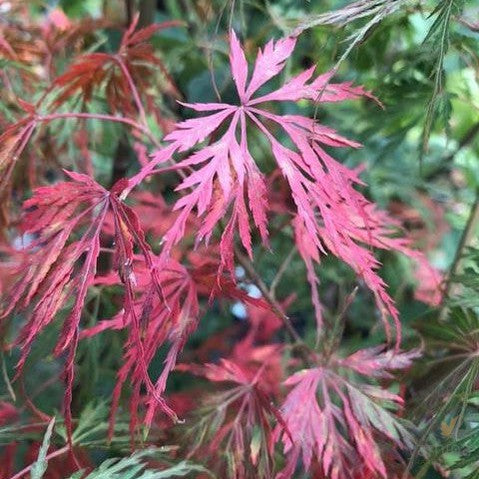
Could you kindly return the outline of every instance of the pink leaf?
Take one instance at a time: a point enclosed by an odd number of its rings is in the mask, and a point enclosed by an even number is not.
[[[391,377],[390,370],[409,368],[413,358],[418,356],[417,350],[406,353],[390,350],[381,352],[381,347],[359,351],[344,359],[333,355],[328,364],[296,372],[283,383],[291,388],[280,411],[292,438],[278,428],[276,437],[281,438],[288,462],[277,478],[292,479],[300,453],[305,468],[309,470],[314,458],[319,464],[325,476],[340,479],[354,479],[367,471],[384,478],[389,477],[380,445],[391,444],[400,448],[409,448],[412,444],[412,438],[410,434],[389,409],[401,407],[403,399],[387,390],[365,382],[370,377],[384,378]],[[344,374],[344,368],[350,369]]]
[[[230,63],[232,75],[235,82],[241,103],[242,103],[246,100],[245,96],[246,90],[246,84],[248,73],[248,67],[244,53],[242,48],[233,29],[230,33]]]
[[[294,48],[297,39],[288,38],[270,42],[258,53],[251,78],[248,84],[248,68],[244,54],[235,33],[230,34],[230,60],[232,75],[240,97],[240,105],[216,103],[185,105],[206,115],[178,123],[173,131],[165,137],[167,145],[155,153],[152,161],[130,180],[126,194],[156,169],[156,165],[170,161],[174,163],[174,169],[185,170],[185,177],[177,189],[185,192],[173,207],[179,216],[164,237],[162,258],[168,257],[173,247],[184,238],[186,221],[195,213],[203,223],[196,233],[196,243],[210,240],[217,226],[222,223],[223,231],[220,242],[222,258],[219,270],[234,268],[233,243],[237,233],[245,250],[252,256],[251,221],[258,230],[264,243],[268,241],[268,201],[265,180],[249,149],[248,125],[269,141],[272,156],[289,186],[291,203],[295,206],[292,219],[297,247],[306,265],[319,331],[322,326],[320,298],[317,289],[318,279],[314,268],[323,254],[332,253],[350,266],[363,280],[374,295],[389,341],[393,336],[392,319],[397,345],[400,341],[400,326],[397,311],[378,272],[380,265],[374,254],[374,248],[398,251],[416,259],[417,253],[411,249],[408,241],[397,236],[398,224],[385,213],[376,209],[355,187],[361,183],[358,169],[351,169],[334,160],[322,147],[360,147],[358,143],[344,138],[332,129],[302,115],[283,115],[271,112],[262,105],[269,101],[297,101],[303,99],[315,101],[339,101],[371,95],[361,87],[355,87],[348,83],[330,84],[331,71],[312,79],[314,67],[299,74],[275,91],[255,99],[251,96],[262,86],[281,71]],[[285,146],[284,138],[278,135],[287,135],[289,146]],[[189,152],[195,146],[199,147],[198,151]],[[208,145],[200,145],[209,138]]]
[[[264,84],[279,73],[284,67],[285,62],[291,55],[296,43],[296,38],[288,37],[275,42],[271,40],[266,44],[263,50],[259,49],[252,76],[246,91],[246,96],[247,100]]]

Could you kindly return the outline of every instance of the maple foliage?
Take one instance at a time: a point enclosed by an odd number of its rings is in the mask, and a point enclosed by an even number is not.
[[[172,21],[155,24],[136,31],[139,17],[137,15],[123,36],[117,54],[97,53],[92,53],[81,56],[70,66],[68,70],[54,80],[54,86],[61,88],[52,105],[57,107],[62,104],[71,96],[76,93],[80,93],[84,102],[91,101],[94,90],[105,84],[106,98],[112,112],[120,111],[133,116],[137,107],[142,114],[142,100],[137,91],[146,92],[152,75],[152,69],[156,68],[161,70],[166,79],[165,89],[174,94],[177,92],[164,64],[155,54],[152,45],[146,41],[156,32],[166,28],[180,25],[180,22]],[[151,104],[152,100],[148,97],[144,100]]]
[[[125,311],[121,311],[114,318],[102,321],[95,326],[82,332],[82,337],[90,337],[109,329],[133,328],[135,335],[131,335],[125,346],[124,363],[118,373],[118,381],[113,395],[112,420],[116,411],[122,387],[130,375],[135,385],[131,401],[131,427],[133,433],[138,421],[136,412],[139,405],[141,388],[145,382],[140,363],[149,364],[162,344],[170,343],[170,348],[164,361],[164,367],[154,386],[154,393],[149,400],[145,419],[146,425],[151,426],[158,405],[177,421],[176,413],[162,400],[168,376],[175,366],[178,356],[192,332],[196,329],[200,314],[199,297],[203,294],[211,299],[213,295],[218,294],[266,308],[266,303],[248,297],[245,292],[239,290],[227,275],[217,279],[216,274],[217,267],[213,258],[203,258],[199,261],[192,257],[192,267],[188,269],[173,259],[158,269],[155,275],[155,282],[151,281],[151,267],[144,261],[134,261],[140,263],[135,274],[135,284],[132,296],[131,314],[127,315]],[[109,277],[97,277],[96,284],[117,284],[116,274]],[[136,329],[141,327],[142,341],[138,341]],[[159,260],[155,257],[153,267],[157,266]]]
[[[135,411],[138,407],[141,387],[145,386],[152,396],[145,421],[149,424],[158,405],[176,421],[176,414],[161,397],[165,390],[167,376],[176,363],[176,358],[191,332],[195,329],[199,314],[198,293],[195,281],[200,285],[213,285],[216,277],[214,265],[203,259],[191,275],[182,265],[172,259],[161,271],[157,266],[157,260],[146,242],[137,215],[117,198],[124,185],[123,180],[108,192],[84,174],[67,172],[73,181],[36,189],[33,197],[24,204],[26,212],[20,227],[24,235],[37,236],[27,245],[23,261],[18,265],[19,279],[13,286],[9,306],[1,313],[4,318],[16,308],[32,308],[31,317],[20,332],[17,342],[23,350],[18,365],[20,373],[28,356],[32,343],[38,334],[53,321],[61,309],[71,307],[70,312],[64,321],[62,332],[55,348],[55,356],[69,351],[65,372],[67,380],[66,405],[67,421],[69,414],[73,382],[74,359],[80,333],[80,322],[89,287],[94,284],[122,284],[124,288],[123,308],[115,318],[101,322],[96,326],[83,332],[81,336],[90,336],[107,329],[130,329],[130,335],[125,347],[125,362],[118,374],[118,381],[113,396],[112,419],[114,418],[122,387],[130,375],[135,385],[131,401],[131,417],[132,433],[137,422]],[[113,217],[114,260],[115,274],[109,278],[95,276],[100,255],[100,239],[108,213]],[[159,347],[168,340],[172,346],[165,361],[165,368],[154,385],[148,374],[147,367]],[[223,294],[252,303],[263,304],[236,289],[233,282],[225,278],[218,286]],[[134,244],[139,248],[140,255],[134,254]],[[80,232],[80,239],[72,238],[75,232]],[[207,292],[214,295],[214,287],[210,286]],[[70,297],[76,298],[70,307]],[[213,277],[208,284],[208,275]]]
[[[378,435],[400,448],[409,449],[412,445],[413,438],[410,433],[388,409],[402,407],[403,399],[385,388],[352,380],[344,372],[349,371],[366,378],[384,379],[392,377],[389,371],[407,368],[411,366],[413,359],[419,356],[417,351],[398,353],[390,351],[381,351],[380,347],[357,351],[346,358],[332,357],[326,365],[299,371],[290,376],[283,384],[292,387],[280,410],[292,437],[284,433],[281,434],[285,452],[289,455],[288,464],[278,477],[284,479],[292,477],[296,463],[301,455],[306,470],[310,467],[313,457],[320,463],[325,476],[333,478],[352,478],[360,474],[376,474],[384,478],[388,477],[386,466],[382,459],[382,452],[378,444],[387,442],[379,439]]]
[[[250,64],[247,38],[242,44],[230,24],[228,36],[228,69],[235,100],[223,100],[218,89],[218,102],[177,101],[172,109],[161,102],[193,97],[181,79],[170,74],[161,52],[150,43],[154,34],[187,24],[171,19],[139,28],[140,15],[132,15],[113,48],[89,42],[101,28],[118,28],[104,19],[70,19],[59,7],[50,9],[39,26],[29,18],[28,9],[13,1],[12,14],[22,27],[0,22],[0,55],[7,65],[0,77],[6,87],[0,96],[16,106],[6,113],[0,112],[0,267],[2,371],[10,398],[18,388],[26,407],[22,411],[0,395],[0,425],[21,424],[33,440],[24,461],[32,464],[44,454],[51,459],[45,475],[95,473],[96,459],[77,444],[78,438],[101,430],[105,440],[85,440],[86,448],[116,447],[115,436],[121,435],[119,451],[167,445],[168,460],[150,463],[160,471],[185,454],[221,477],[239,479],[291,479],[299,475],[329,479],[388,478],[408,470],[403,455],[415,447],[413,430],[403,416],[407,389],[401,380],[422,353],[402,341],[399,311],[381,271],[383,259],[398,253],[413,260],[419,286],[410,295],[436,308],[444,300],[440,275],[417,248],[432,250],[439,242],[422,244],[422,231],[407,235],[407,222],[419,221],[417,211],[395,201],[384,211],[371,198],[361,176],[364,166],[350,167],[332,156],[331,151],[357,149],[362,145],[317,120],[317,109],[329,104],[363,100],[383,107],[371,92],[348,81],[334,81],[338,68],[315,75],[316,65],[301,71],[286,68],[296,54],[297,35],[267,41]],[[35,367],[36,344],[57,368],[53,380],[63,393],[62,421],[53,434],[52,407],[45,411],[35,405],[37,395],[24,380]],[[109,398],[105,423],[84,425],[84,372],[92,376],[92,391]],[[4,477],[26,474],[32,466],[14,475],[16,457],[23,453],[11,437],[0,457],[6,463]],[[3,356],[13,357],[16,367],[12,383]],[[46,421],[49,445],[42,445],[40,433]],[[344,337],[365,339],[356,347],[345,341]],[[436,211],[436,223],[443,225],[442,210]],[[350,276],[342,282],[336,278],[346,270]],[[55,341],[42,341],[52,331]],[[92,358],[98,370],[89,371]]]
[[[55,356],[67,352],[65,371],[67,386],[65,400],[66,420],[71,433],[71,416],[70,410],[74,373],[74,359],[79,337],[79,326],[89,287],[94,282],[100,251],[100,236],[107,212],[113,213],[115,225],[115,261],[121,280],[125,287],[125,317],[135,313],[132,308],[134,275],[132,270],[134,241],[139,247],[145,260],[150,264],[152,260],[150,250],[144,239],[135,213],[119,202],[114,187],[110,193],[87,176],[78,173],[68,172],[72,182],[37,188],[33,197],[24,203],[25,213],[20,229],[27,242],[24,260],[18,265],[18,281],[13,286],[9,304],[2,312],[2,317],[6,317],[16,308],[31,308],[31,316],[20,332],[17,341],[23,350],[18,365],[19,372],[23,368],[33,342],[37,335],[54,320],[58,311],[69,305],[71,296],[75,298],[64,324],[54,351]],[[154,271],[151,272],[152,280],[159,290],[159,285]],[[80,231],[80,239],[73,238],[73,234]],[[139,326],[136,319],[136,333],[139,334]],[[143,363],[142,374],[147,374]]]
[[[272,420],[276,419],[280,424],[284,425],[281,415],[271,402],[270,398],[261,385],[262,376],[275,357],[274,348],[270,348],[262,366],[253,371],[247,369],[236,361],[222,359],[219,364],[207,364],[200,366],[192,364],[180,364],[177,369],[205,377],[211,381],[232,384],[226,390],[209,397],[198,412],[200,416],[194,431],[198,438],[193,444],[193,454],[203,447],[206,454],[210,455],[223,444],[228,466],[221,468],[217,466],[213,467],[229,477],[248,477],[252,471],[257,471],[263,477],[273,477],[274,465],[274,441]],[[210,439],[206,447],[202,444],[206,439]]]
[[[248,122],[268,139],[277,166],[288,183],[296,209],[292,219],[298,250],[306,263],[318,328],[323,324],[320,302],[316,290],[318,281],[313,263],[319,263],[321,255],[331,252],[352,267],[363,279],[374,294],[390,338],[391,334],[387,316],[392,316],[400,342],[400,329],[397,311],[383,281],[377,273],[379,262],[368,247],[399,251],[418,258],[405,239],[395,236],[398,224],[384,212],[380,211],[354,187],[362,183],[358,175],[360,170],[351,170],[337,162],[325,151],[324,147],[360,147],[358,143],[344,138],[332,129],[302,115],[278,115],[265,108],[268,103],[304,100],[334,102],[371,95],[361,87],[355,87],[350,83],[330,83],[333,71],[320,75],[310,82],[314,72],[314,66],[297,75],[275,91],[264,95],[255,95],[262,86],[281,72],[295,47],[296,38],[292,37],[270,42],[258,54],[248,82],[248,61],[233,30],[230,36],[230,68],[241,104],[208,103],[183,104],[189,108],[208,115],[180,122],[164,139],[169,144],[154,153],[152,161],[130,180],[124,195],[155,171],[155,167],[170,160],[175,153],[185,153],[211,136],[212,141],[166,169],[187,169],[188,173],[176,190],[184,193],[173,208],[181,213],[164,237],[163,255],[167,256],[173,246],[184,237],[186,222],[194,210],[204,221],[196,236],[196,242],[209,241],[217,225],[230,213],[220,240],[222,267],[233,270],[233,244],[236,230],[245,249],[252,258],[252,243],[249,216],[251,215],[264,243],[268,244],[268,194],[265,179],[249,150],[247,132]],[[265,122],[281,127],[296,148],[291,149],[278,140]],[[221,125],[225,130],[220,139],[212,139]]]

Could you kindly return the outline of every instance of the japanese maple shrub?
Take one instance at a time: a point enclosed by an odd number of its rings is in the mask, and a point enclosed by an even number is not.
[[[407,255],[424,266],[425,260],[401,234],[398,222],[365,197],[359,168],[350,168],[330,156],[331,149],[361,146],[307,115],[287,113],[284,104],[321,104],[363,98],[378,102],[369,91],[349,83],[335,83],[333,71],[316,75],[314,66],[291,77],[274,90],[267,83],[281,74],[297,43],[295,36],[269,41],[257,54],[251,66],[234,30],[229,33],[229,64],[238,102],[186,103],[148,40],[158,30],[180,25],[177,21],[137,29],[137,17],[124,34],[116,53],[79,53],[62,72],[53,64],[41,96],[22,90],[16,119],[5,122],[0,141],[1,196],[10,207],[4,214],[5,232],[2,246],[9,260],[2,264],[2,333],[10,349],[19,348],[16,381],[20,381],[36,340],[46,331],[62,323],[52,354],[63,364],[64,394],[63,411],[69,448],[73,449],[75,429],[75,392],[83,386],[75,373],[79,346],[111,332],[122,341],[123,354],[111,395],[109,439],[115,439],[115,422],[128,399],[129,431],[133,448],[151,440],[179,441],[188,456],[201,460],[222,478],[293,478],[300,469],[316,477],[343,479],[366,477],[396,477],[391,465],[402,461],[400,451],[412,447],[412,435],[398,417],[404,398],[390,387],[395,371],[409,369],[418,351],[401,352],[401,329],[397,310],[379,271],[378,249]],[[320,262],[327,255],[336,257],[352,269],[374,298],[385,333],[384,344],[346,353],[339,351],[341,332],[324,310],[318,289]],[[281,230],[289,233],[305,266],[305,277],[295,281],[308,281],[315,319],[316,338],[304,338],[287,312],[295,296],[279,299],[254,268],[259,249],[276,255],[270,239],[279,225]],[[111,184],[102,182],[88,148],[94,134],[87,122],[122,124],[139,160],[128,171],[135,171]],[[208,310],[227,303],[241,305],[248,315],[248,332],[223,350],[217,360],[202,352],[182,354],[191,336],[203,326]],[[47,183],[34,154],[35,144],[53,135],[57,124],[78,124],[75,146],[82,160],[57,172],[57,180]],[[215,384],[189,393],[168,394],[168,378],[173,371],[200,376]],[[30,160],[32,195],[24,201],[20,220],[14,216],[19,189],[15,175],[25,157]],[[177,99],[190,118],[173,123],[156,104],[157,81],[163,95]],[[12,60],[27,62],[15,42],[3,37],[0,47]],[[103,96],[108,112],[94,110],[95,95]],[[258,159],[258,145],[266,149],[267,165]],[[165,193],[163,184],[176,183]],[[191,399],[201,394],[201,405]]]

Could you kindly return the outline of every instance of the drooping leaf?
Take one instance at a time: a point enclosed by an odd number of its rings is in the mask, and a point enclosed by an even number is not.
[[[285,424],[279,412],[262,386],[263,375],[275,356],[270,349],[269,355],[265,355],[263,364],[253,369],[246,369],[247,358],[243,358],[244,365],[240,365],[238,361],[223,359],[217,364],[196,365],[192,364],[180,364],[177,369],[202,376],[211,381],[229,384],[228,388],[221,392],[206,397],[199,411],[197,423],[190,433],[193,441],[192,451],[200,457],[204,454],[214,457],[215,452],[220,448],[227,459],[226,464],[211,464],[221,476],[242,478],[250,477],[251,471],[255,471],[256,477],[264,479],[272,479],[274,470],[274,442],[272,421],[275,420],[281,430]]]
[[[325,151],[324,147],[359,147],[358,143],[344,138],[333,130],[301,115],[278,115],[266,107],[269,103],[305,100],[332,102],[372,95],[360,87],[355,87],[348,83],[330,83],[332,71],[312,79],[314,67],[298,74],[278,89],[268,94],[256,95],[259,88],[280,72],[294,49],[296,38],[289,37],[276,42],[272,40],[259,52],[248,84],[248,69],[244,54],[234,32],[230,33],[230,66],[240,100],[240,105],[222,103],[184,104],[189,108],[208,115],[178,123],[175,130],[165,137],[167,145],[155,153],[152,161],[130,180],[123,197],[154,171],[157,165],[162,164],[200,144],[208,138],[215,139],[167,169],[185,169],[187,175],[176,189],[184,193],[174,206],[180,214],[164,238],[162,257],[168,257],[172,247],[184,237],[186,222],[195,210],[203,222],[196,235],[197,242],[210,240],[216,226],[222,222],[226,222],[220,245],[222,259],[221,268],[234,269],[233,244],[236,231],[245,250],[252,256],[251,217],[265,244],[268,239],[268,200],[265,179],[248,148],[247,125],[251,125],[268,140],[277,166],[288,183],[296,212],[293,221],[298,249],[306,263],[312,288],[318,328],[322,327],[321,309],[316,291],[317,281],[314,266],[327,251],[342,259],[360,275],[373,293],[383,318],[388,336],[392,336],[388,321],[388,314],[393,318],[399,338],[398,313],[382,279],[376,272],[380,265],[370,247],[394,250],[416,257],[406,240],[395,236],[397,225],[386,213],[379,210],[354,187],[361,184],[358,170],[351,170],[337,162]],[[294,147],[286,147],[275,134],[277,129],[283,130]],[[225,131],[219,139],[214,136],[221,126]]]
[[[94,91],[104,84],[107,101],[112,112],[124,112],[130,115],[136,114],[141,102],[138,92],[147,92],[154,68],[160,69],[166,80],[165,90],[177,95],[175,86],[163,62],[155,53],[151,44],[147,42],[154,33],[160,30],[180,25],[179,21],[170,21],[152,25],[136,31],[138,15],[125,32],[122,38],[118,53],[114,54],[100,53],[89,53],[81,56],[61,75],[55,79],[54,84],[59,90],[52,105],[58,107],[74,94],[80,93],[84,102],[90,102]]]
[[[130,365],[134,362],[137,379],[172,418],[177,417],[156,392],[148,373],[143,341],[141,337],[143,326],[135,302],[136,277],[134,269],[135,247],[139,250],[144,266],[142,273],[150,299],[143,306],[145,314],[154,296],[163,298],[162,286],[154,262],[154,256],[145,240],[138,218],[135,213],[118,199],[118,185],[107,191],[86,175],[68,172],[72,181],[35,189],[33,197],[24,204],[25,213],[21,226],[26,244],[24,250],[23,260],[16,269],[17,280],[6,293],[2,317],[7,317],[15,310],[28,311],[27,319],[16,340],[22,351],[18,366],[18,374],[20,374],[36,337],[53,322],[60,310],[69,309],[54,351],[56,357],[66,352],[65,371],[66,386],[65,405],[67,429],[70,437],[72,424],[70,408],[74,376],[74,360],[80,334],[82,316],[88,301],[88,289],[94,284],[101,247],[101,235],[104,231],[107,214],[113,217],[113,238],[115,242],[113,265],[117,273],[116,282],[124,287],[123,309],[119,316],[121,323],[129,327]],[[165,308],[165,316],[169,315],[169,309]]]
[[[155,285],[151,281],[148,266],[138,258],[135,264],[135,284],[132,290],[132,300],[130,315],[121,310],[115,317],[100,322],[96,325],[82,332],[82,337],[90,337],[107,330],[115,330],[135,327],[133,322],[137,321],[142,332],[143,339],[140,344],[135,336],[130,336],[125,345],[124,362],[118,373],[118,379],[113,396],[113,403],[111,412],[112,422],[118,406],[123,385],[130,376],[133,384],[132,402],[130,410],[132,429],[137,425],[137,412],[141,397],[141,388],[145,386],[141,363],[148,366],[162,345],[169,344],[169,350],[164,361],[164,368],[156,380],[153,391],[150,391],[145,419],[146,426],[151,426],[159,404],[164,411],[174,414],[161,398],[165,390],[168,377],[175,366],[178,357],[191,333],[196,329],[200,316],[199,296],[205,296],[210,300],[217,296],[239,300],[260,307],[266,308],[266,304],[262,301],[250,297],[236,286],[227,274],[217,277],[218,264],[211,258],[205,257],[197,258],[190,258],[192,265],[189,269],[172,258],[160,268],[156,258],[152,267],[157,269],[156,279],[161,288],[161,294],[155,294]],[[97,277],[97,284],[116,283],[115,275],[108,278]]]
[[[288,457],[287,465],[277,477],[284,479],[294,477],[295,467],[301,456],[305,469],[309,469],[314,459],[319,463],[324,475],[333,479],[350,479],[369,474],[387,478],[387,466],[383,459],[381,444],[391,443],[398,448],[411,448],[413,437],[388,408],[396,409],[404,403],[401,397],[376,384],[368,383],[368,378],[389,378],[391,371],[410,367],[412,360],[418,356],[418,352],[399,353],[395,351],[384,351],[378,347],[359,351],[345,358],[333,356],[326,365],[298,371],[285,381],[285,385],[292,387],[280,411],[292,437],[284,433],[278,434],[284,445],[284,450]],[[356,381],[349,377],[352,372],[356,374]]]

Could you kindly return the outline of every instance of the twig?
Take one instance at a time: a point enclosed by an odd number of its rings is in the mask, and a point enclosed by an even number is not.
[[[356,297],[359,288],[357,285],[353,290],[345,299],[342,305],[331,332],[330,333],[330,339],[326,341],[326,345],[325,356],[328,360],[332,356],[333,352],[339,347],[342,337],[343,337],[346,320],[346,316],[349,308]]]
[[[470,127],[459,141],[456,149],[442,159],[437,169],[434,170],[423,178],[426,180],[431,180],[441,175],[450,173],[450,164],[453,160],[456,155],[464,148],[468,146],[475,138],[479,133],[479,121]]]
[[[479,32],[479,22],[472,22],[462,17],[455,17],[456,21],[469,29],[473,32]]]
[[[16,401],[16,397],[15,393],[11,384],[10,377],[9,379],[8,374],[4,355],[2,352],[1,356],[2,368],[2,372],[3,378],[10,396],[15,403]]]
[[[239,263],[244,269],[247,275],[254,283],[262,293],[264,298],[270,305],[273,311],[282,321],[286,329],[294,342],[293,348],[297,349],[305,365],[309,367],[311,363],[310,358],[311,353],[315,353],[304,341],[296,330],[289,317],[285,313],[282,307],[276,299],[271,294],[270,290],[256,271],[254,266],[250,260],[241,252],[237,246],[235,246],[234,251]]]
[[[129,118],[104,114],[73,112],[67,113],[56,113],[47,115],[39,116],[34,119],[37,121],[43,121],[47,122],[59,119],[77,118],[84,119],[90,119],[104,121],[109,121],[126,124],[136,129],[143,134],[158,148],[161,146],[151,133],[148,128]]]
[[[457,154],[460,151],[465,147],[469,145],[479,133],[479,121],[471,126],[460,140],[458,145],[456,149],[450,154],[446,157],[445,161],[450,162]]]
[[[452,286],[454,282],[454,278],[460,270],[462,257],[465,249],[470,244],[471,240],[474,236],[479,220],[479,188],[476,192],[475,199],[470,211],[468,219],[462,235],[452,264],[450,268],[444,292],[443,301],[445,301],[451,294]]]
[[[147,128],[146,114],[141,101],[139,93],[132,78],[128,69],[120,55],[116,55],[115,58],[130,88],[135,103],[139,112],[140,118],[143,125]]]
[[[271,284],[270,289],[270,293],[273,298],[276,299],[276,289],[281,279],[292,260],[296,251],[294,246],[289,253],[280,266]]]
[[[282,307],[276,299],[271,294],[270,290],[256,271],[250,260],[241,252],[237,246],[235,246],[235,254],[239,262],[246,272],[250,279],[254,282],[274,311],[282,320],[291,337],[297,342],[302,342],[302,340],[291,322],[290,318],[286,315]]]
[[[67,445],[55,451],[54,451],[46,456],[45,459],[47,461],[54,458],[64,454],[69,451],[70,447],[71,446]],[[28,473],[29,473],[35,464],[37,462],[35,462],[26,467],[14,475],[15,476],[10,477],[10,479],[19,479],[23,477]]]

